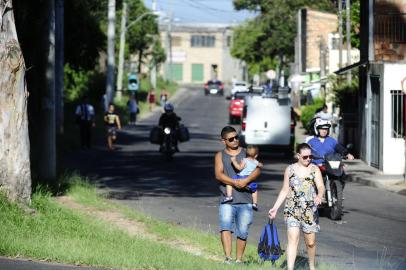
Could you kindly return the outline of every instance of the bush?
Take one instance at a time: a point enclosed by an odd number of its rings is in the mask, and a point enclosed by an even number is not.
[[[352,84],[344,83],[335,83],[333,86],[334,98],[333,100],[335,104],[339,107],[342,112],[350,112],[357,108],[357,93],[359,86],[358,76],[354,76],[354,78],[351,83]]]
[[[303,125],[304,128],[308,130],[310,121],[314,116],[317,110],[318,109],[319,109],[323,106],[324,102],[322,99],[316,98],[315,100],[314,98],[314,103],[315,104],[302,106],[301,111],[301,121]]]

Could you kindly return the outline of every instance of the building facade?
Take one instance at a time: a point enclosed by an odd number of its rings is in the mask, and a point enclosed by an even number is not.
[[[230,53],[233,32],[231,25],[215,24],[174,24],[172,25],[161,25],[160,27],[162,44],[165,44],[167,59],[160,72],[166,78],[172,79],[180,83],[191,83],[200,84],[206,82],[211,79],[217,79],[226,82],[230,82],[233,77],[240,80],[246,79],[246,65],[239,60],[232,57]]]
[[[386,174],[405,174],[406,165],[405,129],[406,99],[406,14],[406,4],[404,0],[370,0],[361,2],[361,61],[357,64],[360,68],[359,121],[359,143],[361,147],[360,156],[366,163],[379,169]]]

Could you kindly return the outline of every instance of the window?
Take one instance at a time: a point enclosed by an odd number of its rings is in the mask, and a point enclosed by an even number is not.
[[[391,134],[393,138],[403,138],[405,135],[405,116],[406,112],[405,109],[405,105],[406,95],[400,90],[391,90],[391,125]]]
[[[191,38],[191,47],[215,47],[215,36],[210,36],[196,35],[192,35]]]
[[[172,46],[175,47],[179,47],[181,46],[181,42],[182,40],[180,36],[172,36],[171,42],[172,40]]]
[[[231,41],[231,36],[227,36],[226,45],[228,47],[232,46],[231,45],[232,39]]]

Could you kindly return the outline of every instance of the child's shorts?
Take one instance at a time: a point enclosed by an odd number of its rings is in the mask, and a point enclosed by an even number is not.
[[[257,191],[258,186],[256,182],[252,182],[250,183],[249,183],[247,187],[249,190],[249,191],[253,193]],[[246,176],[236,175],[232,178],[236,180],[243,179],[247,178],[249,176]]]

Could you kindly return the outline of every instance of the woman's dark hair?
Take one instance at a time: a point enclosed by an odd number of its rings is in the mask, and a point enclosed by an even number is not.
[[[224,139],[227,134],[234,132],[236,132],[236,131],[233,127],[229,126],[225,126],[222,130],[221,133],[221,137]]]
[[[311,148],[309,144],[305,143],[300,143],[302,144],[298,144],[296,147],[296,153],[299,153],[303,150],[307,149],[311,150]]]

